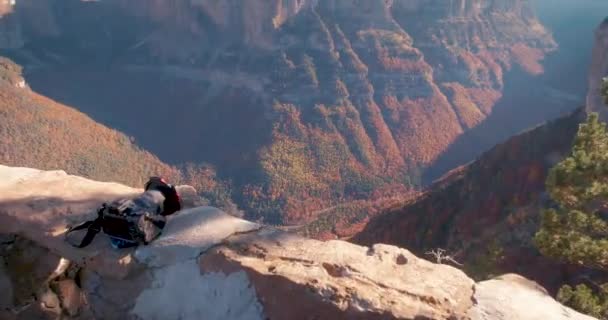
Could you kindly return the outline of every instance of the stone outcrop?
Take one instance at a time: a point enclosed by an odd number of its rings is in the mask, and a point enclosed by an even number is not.
[[[600,113],[601,119],[608,122],[608,106],[606,106],[603,98],[600,93],[603,78],[608,77],[608,17],[598,28],[595,35],[595,43],[591,65],[589,72],[589,93],[587,99],[587,110]]]
[[[509,275],[477,284],[461,271],[450,266],[431,263],[415,256],[407,250],[385,245],[365,247],[339,241],[322,242],[301,237],[233,217],[211,207],[187,208],[171,218],[163,236],[152,244],[133,250],[111,250],[106,237],[101,235],[86,249],[73,249],[62,239],[66,224],[83,219],[102,202],[121,196],[129,196],[141,191],[116,184],[95,182],[63,173],[0,166],[0,258],[0,288],[2,292],[0,318],[5,319],[264,319],[586,319],[591,319],[560,305],[535,283],[515,275]]]

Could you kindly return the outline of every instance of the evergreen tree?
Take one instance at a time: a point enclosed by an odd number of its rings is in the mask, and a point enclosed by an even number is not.
[[[600,214],[602,209],[608,204],[608,137],[605,124],[600,122],[597,114],[593,113],[589,117],[586,123],[582,124],[576,137],[572,154],[551,170],[547,182],[547,188],[552,198],[558,205],[559,209],[549,209],[544,212],[540,231],[536,234],[536,243],[543,254],[577,264],[597,269],[608,270],[608,223]]]
[[[608,310],[608,297],[606,293],[608,289],[608,283],[601,286],[595,285],[593,289],[584,284],[580,284],[573,288],[571,286],[565,285],[560,290],[557,299],[563,303],[581,312],[603,319],[607,319],[607,315],[606,310]]]
[[[605,123],[600,122],[598,114],[592,112],[585,123],[581,124],[575,139],[571,155],[556,165],[550,172],[546,183],[548,192],[558,207],[543,210],[541,227],[535,237],[535,242],[541,253],[550,257],[603,272],[608,272],[608,134]],[[559,291],[558,300],[582,312],[604,319],[608,319],[608,284],[600,285],[590,280],[592,287],[581,283],[574,288],[566,285]],[[608,82],[605,79],[603,89],[604,95],[608,101]]]

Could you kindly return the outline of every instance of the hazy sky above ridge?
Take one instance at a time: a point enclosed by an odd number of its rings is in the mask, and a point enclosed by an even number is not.
[[[549,85],[557,89],[579,95],[585,93],[587,89],[589,63],[594,40],[594,32],[599,25],[608,15],[608,0],[531,0],[537,14],[542,22],[553,34],[560,47],[559,52],[549,56],[545,64],[546,73],[545,78],[551,79]]]

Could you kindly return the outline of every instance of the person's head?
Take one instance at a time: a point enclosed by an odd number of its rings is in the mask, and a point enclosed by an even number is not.
[[[162,193],[165,198],[163,205],[164,209],[162,215],[168,216],[180,210],[181,210],[181,200],[175,186],[168,183],[161,177],[151,177],[145,185],[145,191],[156,190]]]

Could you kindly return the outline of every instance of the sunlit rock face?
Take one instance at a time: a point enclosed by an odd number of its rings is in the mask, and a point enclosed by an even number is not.
[[[600,26],[597,30],[595,36],[595,44],[590,71],[589,82],[590,90],[587,99],[587,109],[594,112],[599,112],[604,121],[608,121],[608,107],[605,103],[605,99],[601,95],[601,91],[603,79],[608,76],[608,18]]]
[[[541,73],[544,54],[556,48],[552,38],[529,9],[526,1],[364,0],[217,1],[213,0],[122,0],[90,1],[24,0],[17,3],[9,19],[0,19],[0,27],[13,31],[14,44],[0,37],[0,45],[13,48],[10,53],[27,65],[42,66],[31,73],[28,82],[45,93],[59,97],[135,137],[144,147],[170,162],[207,162],[216,166],[220,174],[234,181],[240,204],[253,217],[276,223],[300,223],[312,220],[323,209],[345,201],[387,197],[409,193],[422,183],[422,174],[462,135],[486,120],[502,97],[506,72],[522,68],[527,76]],[[513,116],[513,133],[522,128],[521,117]],[[160,139],[151,128],[172,127]],[[472,147],[468,157],[473,157],[483,147]],[[494,138],[494,127],[483,135]]]

